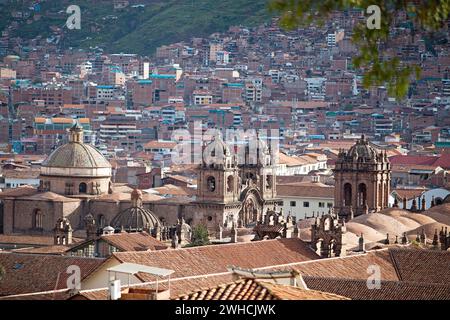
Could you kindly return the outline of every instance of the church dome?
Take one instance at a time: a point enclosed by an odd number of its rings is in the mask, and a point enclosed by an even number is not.
[[[124,210],[117,214],[111,221],[111,226],[116,229],[123,229],[129,232],[137,232],[145,230],[150,232],[158,226],[162,226],[160,220],[156,217],[152,211],[147,209],[143,208],[142,201],[142,193],[140,190],[134,189],[131,195],[131,199],[132,203],[131,207]]]
[[[43,162],[43,166],[49,167],[78,168],[109,168],[112,166],[99,151],[89,144],[70,142],[59,147],[51,153],[49,157]]]
[[[69,142],[59,147],[51,153],[43,163],[41,169],[41,174],[45,175],[72,176],[85,176],[89,177],[104,176],[111,176],[111,165],[101,153],[94,147],[88,144],[83,143],[83,128],[76,123],[69,131]]]
[[[118,229],[124,229],[127,231],[133,231],[152,230],[157,227],[160,223],[159,219],[155,216],[153,212],[147,209],[140,207],[131,207],[124,210],[118,214],[111,220],[111,224],[113,228]]]
[[[364,135],[362,135],[361,139],[353,146],[352,146],[348,152],[348,156],[354,159],[355,160],[360,160],[367,161],[376,160],[377,156],[377,151],[371,146],[369,144],[368,140],[366,140]]]

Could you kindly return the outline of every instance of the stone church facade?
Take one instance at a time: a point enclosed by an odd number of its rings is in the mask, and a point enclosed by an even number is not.
[[[339,217],[347,221],[357,216],[371,212],[378,212],[389,207],[388,201],[390,192],[391,168],[386,152],[378,152],[375,148],[371,146],[368,140],[363,136],[359,141],[347,151],[340,150],[335,166],[334,172],[335,178],[335,211]]]
[[[115,192],[111,180],[112,173],[111,166],[101,153],[92,146],[83,143],[83,129],[76,124],[69,132],[69,142],[59,147],[46,159],[41,168],[40,188],[24,187],[8,190],[0,194],[0,218],[3,218],[0,233],[9,234],[32,234],[53,235],[56,223],[62,219],[67,219],[74,231],[74,236],[85,236],[85,216],[93,217],[99,229],[108,226],[118,214],[133,206],[131,195]],[[274,210],[279,201],[276,197],[276,182],[275,172],[270,151],[264,143],[258,143],[256,162],[240,164],[220,137],[216,137],[211,143],[203,147],[211,151],[208,164],[204,160],[198,169],[198,189],[196,198],[171,198],[156,200],[147,200],[143,195],[142,208],[149,210],[159,219],[162,225],[176,225],[181,218],[192,226],[201,223],[206,225],[212,235],[220,228],[229,229],[233,226],[253,228],[257,222],[263,220],[263,215],[270,210]],[[214,154],[219,150],[225,156],[215,159]],[[247,151],[246,159],[252,156]]]

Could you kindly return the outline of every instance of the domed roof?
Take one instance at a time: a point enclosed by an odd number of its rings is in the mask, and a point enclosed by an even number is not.
[[[348,155],[354,159],[362,159],[366,161],[376,159],[377,155],[377,151],[372,147],[369,144],[364,135],[362,135],[361,139],[353,146],[349,149]]]
[[[49,157],[44,161],[42,165],[48,167],[62,167],[66,168],[70,167],[81,168],[111,168],[111,165],[99,151],[91,145],[82,143],[70,142],[59,147],[51,153]]]
[[[69,131],[69,142],[59,147],[51,153],[49,157],[43,162],[42,166],[45,167],[70,168],[111,168],[111,165],[99,151],[94,147],[88,144],[83,143],[83,129],[76,123]]]
[[[115,216],[111,221],[111,226],[118,230],[123,228],[127,231],[134,231],[151,230],[158,226],[162,226],[160,220],[155,216],[153,212],[149,210],[142,207],[131,207],[124,210]]]

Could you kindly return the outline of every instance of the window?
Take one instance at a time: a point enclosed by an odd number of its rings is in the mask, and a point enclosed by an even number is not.
[[[34,212],[34,228],[37,229],[42,229],[43,227],[43,216],[40,209],[36,209]]]
[[[87,187],[86,183],[83,182],[79,184],[79,192],[80,194],[84,194],[87,193]]]
[[[98,224],[99,228],[101,228],[105,227],[106,222],[105,220],[105,216],[103,214],[99,214],[101,215],[98,215],[97,222],[97,226]]]
[[[309,207],[309,202],[305,201],[303,203],[303,207]]]
[[[215,182],[215,178],[211,176],[209,178],[208,176],[207,182],[207,186],[209,191],[214,192],[216,187]]]
[[[93,244],[89,244],[88,246],[84,248],[84,256],[87,257],[94,257],[94,246]]]
[[[292,207],[296,207],[296,201],[290,201],[290,206]]]
[[[318,204],[319,208],[324,208],[325,207],[325,203],[323,202],[319,202]]]
[[[328,208],[332,208],[333,207],[333,203],[328,202],[327,205]]]

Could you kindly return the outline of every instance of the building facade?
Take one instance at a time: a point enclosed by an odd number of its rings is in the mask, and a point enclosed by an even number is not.
[[[388,204],[390,192],[391,168],[386,152],[379,152],[373,147],[369,143],[363,135],[362,138],[352,147],[348,151],[340,150],[334,171],[335,177],[335,210],[339,216],[347,221],[351,219],[355,216],[371,212],[378,212],[389,206]]]

